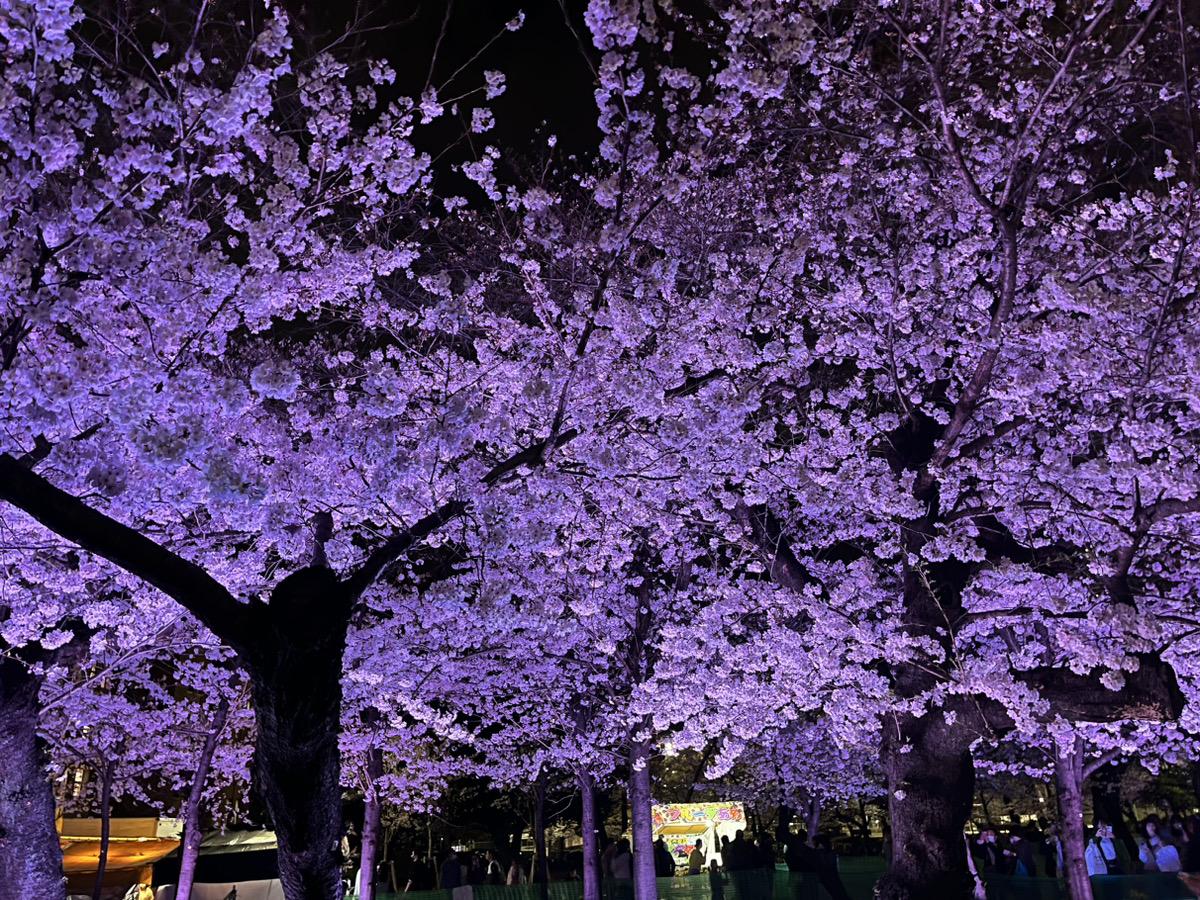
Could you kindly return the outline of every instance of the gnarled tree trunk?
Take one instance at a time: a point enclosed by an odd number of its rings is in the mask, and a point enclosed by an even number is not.
[[[37,734],[39,680],[20,661],[0,655],[0,823],[0,900],[66,900],[61,848],[55,825],[55,803],[51,784],[47,775],[44,748]]]
[[[653,848],[652,791],[650,764],[651,746],[649,740],[634,741],[630,746],[628,789],[632,820],[633,844],[633,875],[635,900],[657,900],[657,887]]]
[[[920,718],[904,717],[887,721],[881,759],[887,781],[892,847],[888,871],[876,888],[880,900],[957,900],[972,897],[972,886],[967,867],[963,834],[973,801],[974,771],[967,737],[959,727],[947,725],[943,716],[932,712]]]
[[[963,834],[974,799],[974,767],[969,748],[978,731],[967,726],[973,712],[963,704],[948,704],[944,711],[932,710],[922,716],[896,715],[885,721],[881,760],[887,783],[892,849],[888,870],[877,886],[879,900],[920,900],[936,897],[942,900],[964,900],[972,895],[972,881],[968,872]],[[949,563],[907,566],[904,579],[904,628],[910,635],[938,642],[948,659],[954,651],[944,625],[947,616],[958,604],[965,575],[960,567]],[[917,490],[917,499],[929,504],[930,515],[908,522],[904,535],[905,549],[916,558],[935,531],[936,489]],[[937,679],[928,666],[906,663],[895,666],[892,679],[899,697],[919,697],[936,685]]]

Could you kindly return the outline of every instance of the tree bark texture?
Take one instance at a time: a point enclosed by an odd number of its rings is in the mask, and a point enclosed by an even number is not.
[[[657,900],[657,887],[653,848],[652,793],[650,764],[651,746],[649,741],[636,741],[631,744],[629,754],[629,798],[631,810],[633,836],[634,900]]]
[[[38,717],[38,696],[42,681],[17,659],[0,655],[0,823],[0,900],[65,900],[65,883],[62,872],[62,853],[55,825],[55,800],[46,768],[45,748],[37,733]]]
[[[1058,808],[1062,831],[1064,869],[1063,873],[1071,900],[1092,900],[1093,896],[1085,859],[1085,841],[1083,811],[1083,748],[1081,739],[1077,738],[1065,746],[1056,742],[1055,753],[1055,777],[1058,799]]]

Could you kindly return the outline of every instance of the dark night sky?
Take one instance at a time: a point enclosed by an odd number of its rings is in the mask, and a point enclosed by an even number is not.
[[[505,32],[482,56],[457,77],[449,92],[454,95],[481,83],[484,69],[497,69],[506,73],[508,89],[504,95],[490,103],[496,114],[496,130],[480,140],[519,150],[539,134],[556,133],[562,151],[579,154],[594,148],[597,138],[593,92],[593,77],[578,42],[565,23],[563,8],[557,0],[453,0],[446,30],[433,71],[433,83],[440,83],[468,60],[523,9],[526,25],[517,32]],[[416,96],[426,82],[435,47],[447,10],[447,0],[386,0],[372,4],[364,0],[362,8],[371,10],[367,24],[386,27],[370,33],[366,41],[372,55],[386,57],[397,71],[400,92]],[[341,30],[353,15],[355,4],[343,1],[323,4],[310,2],[304,16],[332,33]],[[575,28],[595,58],[583,20],[584,0],[562,0]]]

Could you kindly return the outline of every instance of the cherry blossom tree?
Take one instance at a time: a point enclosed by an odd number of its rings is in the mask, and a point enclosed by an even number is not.
[[[476,366],[453,341],[456,304],[479,294],[451,295],[437,276],[417,279],[415,241],[430,163],[408,140],[414,128],[442,113],[433,93],[419,103],[382,101],[375,90],[393,77],[385,65],[363,65],[362,82],[351,88],[348,64],[327,53],[303,60],[293,57],[288,22],[278,11],[233,24],[208,21],[208,5],[199,4],[187,47],[156,43],[132,59],[106,57],[76,6],[13,1],[3,7],[5,212],[2,398],[6,426],[1,495],[39,523],[172,597],[236,652],[251,678],[257,719],[256,776],[280,836],[282,879],[292,895],[333,896],[337,889],[339,680],[347,622],[357,598],[390,563],[468,507],[455,485],[479,486],[496,483],[522,463],[536,462],[545,443],[502,449],[495,464],[488,434],[510,447],[516,436],[506,422],[471,404]],[[383,340],[365,362],[354,352],[370,332]],[[401,364],[404,331],[415,329],[418,351]],[[11,526],[22,536],[45,534],[18,515]],[[420,297],[449,307],[423,318]],[[420,284],[415,304],[400,299],[411,280]],[[401,470],[436,473],[406,483]],[[350,322],[347,327],[307,330],[316,323]],[[131,34],[121,33],[116,45],[140,47]],[[400,490],[381,497],[377,487],[390,481]],[[248,48],[243,59],[227,52],[240,41]],[[355,450],[340,440],[353,434],[364,442]],[[483,467],[470,461],[483,446]]]
[[[728,774],[713,785],[721,796],[776,808],[779,816],[778,841],[788,837],[792,817],[799,814],[811,842],[817,835],[823,807],[833,803],[882,797],[884,793],[882,776],[877,763],[877,723],[856,733],[837,733],[828,719],[811,722],[800,722],[766,735],[757,745],[746,750]]]
[[[721,300],[738,304],[768,358],[737,386],[762,398],[734,433],[736,442],[763,418],[772,424],[752,467],[732,476],[746,505],[741,519],[780,584],[830,597],[837,584],[858,580],[868,616],[889,605],[898,626],[879,643],[895,695],[883,732],[894,850],[882,897],[967,895],[962,829],[972,793],[971,745],[979,736],[1052,710],[1072,721],[1177,714],[1174,675],[1155,654],[1154,632],[1192,582],[1189,543],[1197,509],[1189,434],[1167,410],[1190,409],[1194,335],[1183,312],[1194,285],[1191,31],[1181,5],[1079,3],[1062,19],[1033,4],[998,10],[966,4],[859,3],[846,10],[732,3],[694,29],[724,29],[729,50],[713,83],[713,117],[741,116],[744,142],[740,212],[765,238],[733,248]],[[1129,136],[1175,122],[1171,141],[1132,150]],[[793,36],[777,43],[750,40],[763,33]]]
[[[126,644],[110,632],[93,638],[93,651],[73,669],[59,667],[47,675],[41,708],[42,729],[49,737],[54,781],[67,784],[66,800],[71,806],[99,811],[102,822],[100,861],[96,877],[97,891],[102,880],[108,848],[108,820],[112,802],[125,796],[184,822],[177,896],[189,897],[202,834],[202,815],[218,824],[231,818],[248,788],[253,717],[247,708],[247,693],[236,671],[227,664],[229,655],[193,629],[189,640],[188,629],[172,629],[172,640],[154,643],[132,629],[123,629]]]
[[[256,720],[255,776],[278,833],[287,896],[335,898],[341,788],[362,786],[372,836],[388,793],[434,794],[449,765],[471,766],[508,785],[568,771],[586,794],[622,760],[633,810],[638,900],[655,896],[650,846],[651,759],[667,745],[713,751],[709,777],[786,760],[811,740],[848,761],[829,785],[793,771],[789,784],[832,796],[860,782],[867,739],[879,745],[894,841],[880,895],[888,900],[970,893],[962,833],[973,795],[975,747],[1013,734],[1062,736],[1059,759],[1082,785],[1081,736],[1178,716],[1195,685],[1198,335],[1188,312],[1197,281],[1194,17],[1182,0],[1073,0],[1065,5],[875,0],[701,5],[592,0],[586,12],[600,141],[594,159],[563,159],[548,139],[526,171],[490,142],[500,72],[473,87],[462,197],[435,194],[434,160],[416,149],[422,127],[469,104],[439,87],[396,100],[389,68],[332,50],[302,55],[287,17],[273,10],[230,21],[199,3],[180,43],[123,32],[65,2],[0,2],[0,204],[9,227],[0,238],[0,480],[7,568],[25,580],[0,588],[5,664],[19,666],[3,740],[21,754],[17,778],[37,780],[36,705],[45,671],[99,623],[63,601],[95,588],[144,610],[175,602],[232,651],[249,680]],[[28,841],[46,843],[44,793]],[[435,739],[460,745],[460,759],[424,751]],[[48,845],[35,854],[42,874],[56,865]]]

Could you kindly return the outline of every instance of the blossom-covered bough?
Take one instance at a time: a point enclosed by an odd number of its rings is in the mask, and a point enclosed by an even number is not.
[[[456,764],[511,786],[566,772],[584,791],[623,772],[634,800],[639,900],[654,896],[647,826],[654,760],[666,745],[705,751],[710,782],[739,771],[791,801],[860,789],[878,748],[894,840],[882,897],[968,896],[964,841],[978,747],[1011,738],[1056,753],[1061,784],[1080,787],[1087,767],[1163,719],[1194,728],[1198,487],[1197,181],[1194,11],[1182,0],[1034,2],[735,2],[709,6],[593,0],[586,11],[600,140],[595,160],[545,158],[520,168],[490,144],[500,72],[465,91],[399,99],[385,64],[295,49],[296,26],[269,9],[239,18],[198,3],[186,22],[140,21],[136,33],[64,2],[0,1],[0,280],[0,499],[5,500],[0,605],[5,747],[15,760],[0,782],[37,800],[23,837],[26,891],[57,897],[51,801],[35,742],[39,695],[95,634],[125,620],[140,634],[181,607],[232,651],[249,678],[256,723],[255,776],[278,833],[287,896],[335,898],[341,789],[362,786],[371,818],[385,799],[428,803]],[[435,194],[434,159],[415,149],[421,127],[452,111],[469,131],[468,198]],[[805,772],[785,743],[825,742],[831,783]],[[439,740],[465,747],[460,757],[427,752]],[[454,623],[470,618],[480,635],[464,641]]]

